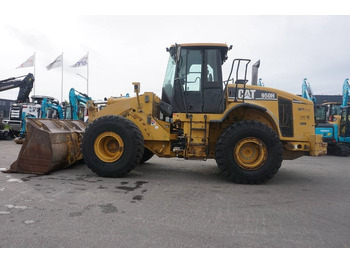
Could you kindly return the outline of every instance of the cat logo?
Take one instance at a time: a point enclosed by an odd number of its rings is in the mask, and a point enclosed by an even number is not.
[[[256,90],[249,89],[243,90],[245,89],[239,89],[238,92],[238,99],[249,99],[254,100],[255,98],[255,94]],[[244,93],[244,98],[243,96]]]
[[[232,87],[230,87],[229,90],[229,98],[235,98],[235,97],[237,93],[237,99],[244,100],[255,100],[272,101],[277,100],[277,94],[274,92],[267,91],[263,90],[247,89],[244,89],[240,88],[236,90],[236,88]]]

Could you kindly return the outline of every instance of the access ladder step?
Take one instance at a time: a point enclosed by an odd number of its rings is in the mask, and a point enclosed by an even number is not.
[[[193,146],[206,146],[206,143],[191,143],[188,145]]]

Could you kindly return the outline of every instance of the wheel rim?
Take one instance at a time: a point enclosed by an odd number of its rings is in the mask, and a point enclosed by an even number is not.
[[[255,170],[259,168],[264,165],[267,159],[268,155],[266,145],[259,139],[251,137],[246,138],[242,139],[235,145],[233,154],[237,164],[242,168],[248,170]]]
[[[95,140],[94,145],[94,150],[97,157],[101,160],[105,162],[114,162],[118,160],[123,155],[124,149],[124,144],[122,138],[117,134],[113,132],[104,132],[99,135]]]

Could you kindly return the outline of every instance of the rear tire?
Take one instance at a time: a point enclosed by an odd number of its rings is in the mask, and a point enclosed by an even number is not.
[[[140,162],[144,153],[144,142],[142,134],[138,127],[131,121],[121,116],[110,115],[101,117],[92,122],[86,129],[83,137],[82,150],[84,161],[91,170],[101,176],[108,177],[123,177],[137,166]]]
[[[236,123],[228,127],[221,135],[218,140],[216,148],[216,161],[219,167],[227,178],[236,183],[247,184],[260,184],[270,179],[276,174],[280,167],[283,159],[283,148],[278,136],[275,131],[263,123],[256,121],[247,120]]]

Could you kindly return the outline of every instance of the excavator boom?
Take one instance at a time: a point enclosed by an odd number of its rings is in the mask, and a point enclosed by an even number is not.
[[[0,81],[0,92],[8,90],[19,87],[20,88],[16,101],[17,103],[28,102],[29,100],[29,95],[33,87],[34,80],[34,75],[30,73],[26,76],[14,77],[3,80]],[[22,80],[16,80],[20,78],[21,78],[24,77]]]

